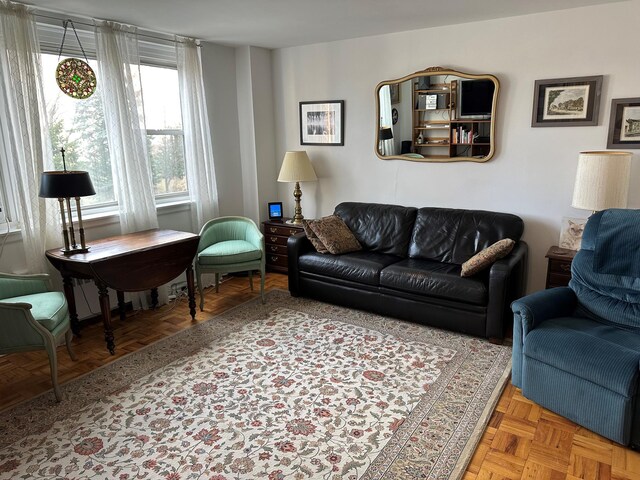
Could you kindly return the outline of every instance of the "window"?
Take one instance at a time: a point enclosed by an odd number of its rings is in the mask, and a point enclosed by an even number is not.
[[[64,147],[67,170],[88,170],[97,194],[83,199],[83,206],[109,208],[116,204],[99,77],[96,92],[86,100],[79,100],[66,96],[56,85],[54,73],[59,60],[58,56],[63,30],[59,25],[38,24],[42,55],[44,94],[46,103],[55,168],[61,170],[63,166],[60,148]],[[174,200],[187,194],[184,153],[184,145],[174,44],[153,43],[140,40],[142,98],[145,116],[147,139],[147,151],[157,203]],[[80,30],[76,24],[80,39],[94,71],[98,72],[95,49],[95,38],[92,30]],[[75,40],[68,30],[62,58],[72,56],[83,58]]]
[[[97,195],[83,198],[83,206],[101,205],[115,202],[111,165],[99,81],[96,92],[86,100],[74,99],[64,94],[57,85],[54,74],[58,61],[58,55],[42,54],[44,92],[55,170],[63,170],[61,147],[65,149],[66,166],[68,170],[88,170]],[[89,60],[90,66],[97,72],[97,61]]]
[[[141,69],[141,77],[147,134],[147,148],[150,159],[156,197],[187,192],[185,172],[184,147],[177,70],[168,68],[143,65]]]

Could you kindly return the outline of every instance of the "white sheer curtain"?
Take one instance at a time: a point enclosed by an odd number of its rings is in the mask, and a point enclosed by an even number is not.
[[[43,171],[52,169],[53,161],[45,114],[46,108],[43,95],[39,45],[37,40],[35,21],[25,6],[0,1],[0,154],[5,157],[5,174],[17,197],[18,211],[20,226],[28,272],[45,272],[50,267],[44,255],[45,250],[60,244],[61,238],[57,226],[57,201],[38,198],[40,177]]]
[[[116,197],[118,201],[121,229],[122,233],[129,233],[158,227],[155,200],[150,163],[147,158],[146,135],[144,120],[137,34],[135,28],[108,22],[97,25],[96,36],[97,42],[98,80],[101,84],[107,134]]]
[[[198,49],[193,39],[179,38],[176,43],[177,53],[177,64],[184,136],[185,157],[187,181],[192,207],[192,216],[194,227],[198,232],[205,222],[219,215],[217,191],[211,137],[205,99],[201,61]]]
[[[387,85],[383,85],[379,91],[380,111],[380,128],[391,128],[393,133],[392,111],[391,102],[390,87]],[[393,138],[386,140],[381,140],[382,155],[395,155],[395,146]]]
[[[114,182],[114,189],[118,203],[121,229],[121,233],[130,233],[158,227],[158,223],[150,163],[147,156],[146,141],[143,107],[137,32],[136,28],[109,22],[98,24],[96,31],[98,68],[105,114],[105,121]],[[135,308],[148,308],[148,300],[144,292],[130,295]],[[168,297],[167,288],[159,288],[159,304],[166,304]]]

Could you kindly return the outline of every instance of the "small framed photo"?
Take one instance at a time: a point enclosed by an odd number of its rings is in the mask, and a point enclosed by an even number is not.
[[[322,101],[300,102],[300,141],[301,145],[319,145],[344,146],[344,100],[336,100],[334,101]]]
[[[389,83],[391,104],[396,104],[400,103],[400,84],[396,83],[392,83],[394,84],[390,84]]]
[[[582,237],[587,220],[588,219],[577,218],[563,217],[561,227],[559,243],[558,247],[576,251],[580,249]]]
[[[640,149],[640,98],[627,98],[623,99],[612,99],[607,148],[617,148]]]
[[[269,202],[268,204],[269,218],[271,220],[282,220],[283,218],[283,209],[282,202]]]
[[[598,124],[598,117],[603,75],[597,76],[577,77],[540,80],[535,81],[534,97],[532,121],[532,127],[571,126],[594,126]]]

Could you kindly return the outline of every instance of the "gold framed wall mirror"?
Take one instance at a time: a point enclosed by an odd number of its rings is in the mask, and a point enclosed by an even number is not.
[[[384,160],[394,159],[424,162],[453,162],[462,161],[485,162],[491,159],[495,152],[495,126],[499,81],[494,75],[465,73],[442,67],[431,67],[394,80],[383,81],[377,85],[375,92],[377,118],[374,150],[377,156]]]

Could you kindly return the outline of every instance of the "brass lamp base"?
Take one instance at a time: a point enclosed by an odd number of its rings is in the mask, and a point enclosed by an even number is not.
[[[294,217],[290,223],[297,225],[302,225],[302,221],[305,217],[302,215],[301,202],[301,198],[302,194],[299,182],[295,182],[294,193],[295,204],[294,211]]]
[[[66,249],[62,248],[61,251],[65,256],[68,256],[81,253],[88,253],[91,247],[87,246],[83,248],[80,248],[82,247]]]

